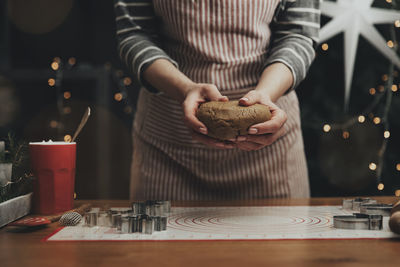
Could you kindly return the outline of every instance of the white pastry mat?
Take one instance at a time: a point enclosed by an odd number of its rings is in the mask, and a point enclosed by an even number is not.
[[[388,225],[388,217],[384,217],[384,225],[383,230],[345,230],[333,228],[333,215],[351,214],[351,212],[343,210],[340,206],[267,206],[263,207],[173,207],[168,219],[167,231],[155,232],[151,235],[134,233],[130,234],[119,234],[115,229],[103,227],[86,227],[82,223],[77,226],[63,228],[47,239],[47,241],[91,241],[104,240],[115,241],[162,240],[266,240],[293,239],[348,239],[371,238],[391,238],[400,237],[389,231]]]

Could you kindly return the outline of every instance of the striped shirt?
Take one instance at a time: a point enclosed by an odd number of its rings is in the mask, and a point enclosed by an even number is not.
[[[320,19],[319,0],[282,0],[276,8],[274,18],[269,26],[272,34],[268,52],[264,57],[264,67],[276,62],[280,62],[286,65],[292,71],[294,82],[291,89],[295,89],[304,78],[315,56],[314,48],[318,42],[318,38],[320,23]],[[137,81],[146,87],[151,91],[157,91],[142,79],[142,73],[151,63],[158,59],[163,58],[169,60],[178,68],[180,68],[174,57],[165,51],[162,40],[162,22],[155,12],[152,0],[115,0],[115,8],[117,31],[116,33],[119,46],[119,55],[128,67]]]

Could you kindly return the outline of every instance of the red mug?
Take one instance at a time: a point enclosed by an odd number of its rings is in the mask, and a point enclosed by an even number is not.
[[[60,142],[29,142],[31,160],[33,172],[35,176],[33,200],[33,208],[35,213],[45,215],[57,213],[73,209],[73,202],[75,178],[76,154],[76,143]]]

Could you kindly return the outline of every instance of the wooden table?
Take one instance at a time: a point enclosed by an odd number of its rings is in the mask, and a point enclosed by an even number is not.
[[[57,222],[48,227],[32,232],[17,232],[11,227],[0,228],[0,267],[19,266],[50,266],[54,267],[69,266],[140,266],[181,266],[261,266],[328,266],[332,265],[343,266],[399,266],[400,252],[400,240],[391,239],[349,240],[293,240],[271,241],[207,241],[145,242],[46,242],[40,241],[46,236],[54,232],[57,227]],[[175,204],[192,206],[201,205],[310,205],[341,205],[341,198],[312,198],[314,199],[290,200],[286,199],[276,200],[265,200],[241,202],[222,202],[216,203],[208,202],[196,203],[184,202]],[[127,206],[129,201],[89,201],[96,205]],[[397,199],[393,197],[376,197],[380,201],[386,203],[393,203]],[[77,201],[78,205],[88,201]]]

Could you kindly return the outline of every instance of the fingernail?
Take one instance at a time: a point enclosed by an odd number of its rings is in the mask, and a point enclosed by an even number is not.
[[[206,134],[207,134],[207,129],[203,127],[200,127],[199,130],[201,133]]]
[[[250,100],[246,97],[244,97],[239,100],[248,101]]]
[[[248,132],[250,133],[248,134],[257,134],[258,130],[255,128],[250,128]]]
[[[244,136],[240,136],[236,139],[239,141],[245,141],[247,138]]]

